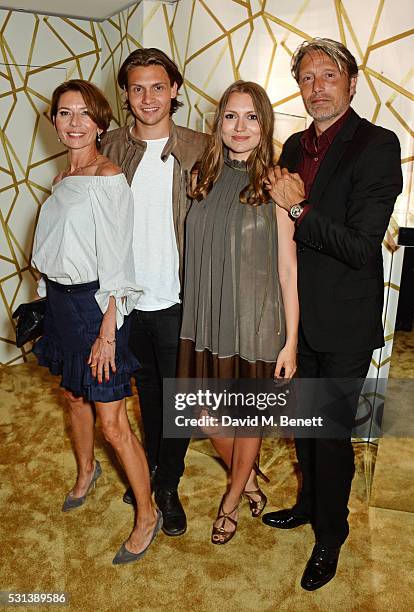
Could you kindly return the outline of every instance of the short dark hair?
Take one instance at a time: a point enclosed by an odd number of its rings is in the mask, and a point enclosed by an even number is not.
[[[58,86],[54,91],[52,95],[50,114],[51,118],[54,124],[57,114],[59,101],[62,95],[69,91],[76,91],[81,94],[91,118],[104,133],[108,130],[112,117],[112,110],[106,98],[100,89],[94,84],[84,80],[78,79],[73,79],[65,82]]]
[[[170,81],[171,86],[177,83],[177,93],[183,83],[183,77],[174,61],[169,58],[164,52],[156,48],[142,48],[134,51],[126,58],[121,67],[118,74],[118,83],[121,89],[127,90],[128,86],[128,72],[136,67],[142,66],[159,65],[163,67],[167,73]],[[171,104],[170,115],[177,111],[179,107],[183,106],[183,103],[179,101],[176,98],[171,100]],[[126,104],[129,111],[131,111],[128,100]]]
[[[291,64],[291,72],[297,82],[299,81],[299,74],[301,61],[306,54],[315,51],[323,52],[331,58],[337,66],[340,72],[346,72],[349,78],[357,76],[358,72],[358,66],[355,58],[347,48],[340,42],[327,38],[316,37],[308,41],[304,41],[295,51],[292,57]]]

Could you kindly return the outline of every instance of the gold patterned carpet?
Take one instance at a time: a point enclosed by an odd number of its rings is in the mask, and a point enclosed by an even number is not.
[[[414,378],[414,331],[397,331],[395,335],[389,377],[402,379],[409,378]]]
[[[373,460],[372,450],[363,444],[356,444],[357,466],[350,503],[351,534],[343,548],[336,578],[322,589],[313,593],[304,592],[299,585],[302,572],[313,545],[313,533],[309,525],[290,531],[272,530],[250,516],[245,502],[242,507],[237,534],[228,545],[221,547],[209,544],[210,531],[225,484],[225,472],[213,457],[209,441],[194,441],[187,455],[187,469],[181,485],[181,495],[188,514],[189,529],[184,536],[177,538],[160,535],[143,560],[130,566],[112,567],[112,557],[132,527],[132,509],[121,501],[125,484],[110,449],[97,430],[96,455],[103,467],[103,476],[83,507],[65,515],[60,510],[64,495],[73,483],[75,464],[68,435],[68,424],[56,379],[33,363],[0,369],[0,464],[1,544],[0,591],[66,591],[70,596],[70,605],[64,609],[83,612],[126,611],[242,612],[309,611],[407,612],[414,609],[413,556],[414,514],[386,508],[368,507],[367,498]],[[295,455],[291,441],[264,440],[261,463],[272,482],[264,488],[270,500],[268,510],[291,505],[295,499],[297,486]],[[128,400],[128,410],[134,429],[138,431],[136,400]],[[47,610],[51,608],[26,606],[19,609]],[[398,456],[389,459],[396,465]]]

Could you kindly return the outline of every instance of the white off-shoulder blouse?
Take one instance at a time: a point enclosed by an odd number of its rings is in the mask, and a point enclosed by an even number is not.
[[[100,287],[94,296],[103,314],[107,310],[110,296],[115,297],[117,329],[122,326],[124,317],[136,307],[142,292],[135,284],[135,275],[132,243],[134,220],[134,210],[133,195],[123,173],[112,176],[67,176],[53,187],[51,195],[42,206],[35,234],[32,261],[32,265],[50,280],[67,285],[92,282],[99,279]],[[44,279],[39,282],[38,292],[41,297],[46,294]]]

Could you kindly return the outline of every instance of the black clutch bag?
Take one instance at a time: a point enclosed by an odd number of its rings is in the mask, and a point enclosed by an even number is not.
[[[46,298],[42,298],[28,303],[20,304],[11,317],[17,318],[16,329],[16,344],[19,348],[29,341],[34,340],[43,334],[43,327],[46,305]]]

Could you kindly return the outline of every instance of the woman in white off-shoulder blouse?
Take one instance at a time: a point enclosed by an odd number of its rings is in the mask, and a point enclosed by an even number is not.
[[[73,442],[78,470],[76,483],[65,499],[62,511],[70,511],[83,505],[88,494],[101,474],[101,465],[94,457],[94,415],[92,402],[101,421],[104,435],[113,447],[125,471],[136,498],[138,507],[134,529],[113,560],[114,564],[130,563],[142,557],[162,526],[162,515],[152,505],[148,467],[143,449],[130,427],[125,406],[125,397],[131,395],[130,376],[139,365],[128,347],[129,314],[138,302],[142,291],[136,286],[132,250],[133,210],[133,195],[121,170],[98,152],[100,137],[108,128],[112,115],[108,102],[98,88],[88,82],[75,79],[60,85],[52,95],[51,114],[59,139],[68,149],[68,168],[55,178],[51,195],[42,206],[35,235],[32,264],[43,275],[39,282],[39,295],[47,295],[45,333],[33,348],[40,364],[48,367],[53,374],[61,375],[61,383],[69,408]]]

